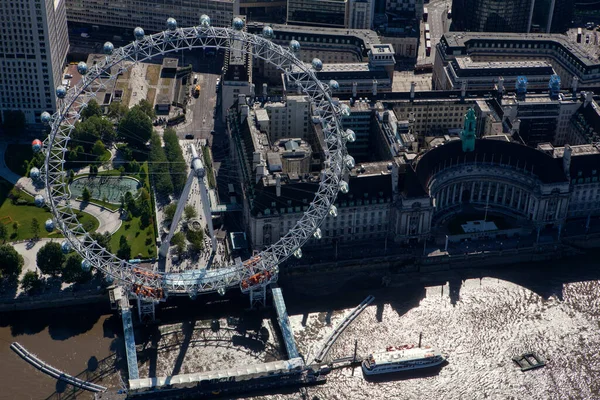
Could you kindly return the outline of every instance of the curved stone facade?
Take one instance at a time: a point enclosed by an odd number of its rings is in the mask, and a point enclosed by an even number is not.
[[[463,204],[468,203],[484,207],[489,206],[490,210],[510,216],[530,220],[537,226],[562,224],[567,217],[570,195],[569,181],[557,161],[551,157],[537,150],[513,143],[488,140],[477,140],[473,152],[463,152],[460,141],[452,142],[431,150],[419,159],[416,166],[417,174],[425,190],[434,201],[434,211],[433,220],[461,210]]]

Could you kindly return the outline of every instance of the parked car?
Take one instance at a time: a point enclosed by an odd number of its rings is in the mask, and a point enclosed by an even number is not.
[[[185,139],[194,139],[194,135],[192,134],[186,134],[185,137]]]

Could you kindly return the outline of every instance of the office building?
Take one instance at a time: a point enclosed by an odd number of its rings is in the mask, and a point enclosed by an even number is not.
[[[573,14],[574,2],[567,0],[453,0],[452,4],[453,16],[453,30],[477,32],[518,32],[522,33],[537,32],[564,32],[570,25]]]
[[[593,57],[584,49],[577,44],[570,41],[567,36],[560,34],[528,34],[506,33],[461,33],[451,32],[443,35],[436,47],[433,75],[433,88],[443,87],[445,68],[449,62],[462,58],[469,57],[476,62],[492,61],[499,62],[532,61],[546,61],[550,63],[556,74],[560,76],[562,88],[574,87],[579,89],[600,87],[600,62],[597,57]]]
[[[396,18],[401,17],[415,18],[418,20],[422,19],[424,8],[424,0],[386,0],[385,3],[386,7],[385,12],[390,14]]]
[[[368,54],[371,49],[372,45],[377,45],[381,43],[377,33],[371,30],[357,29],[345,29],[321,27],[317,29],[295,25],[283,25],[271,24],[274,34],[272,39],[274,43],[287,47],[291,40],[297,40],[301,46],[301,51],[295,55],[303,62],[310,63],[314,58],[318,58],[325,64],[339,64],[363,62],[369,58]],[[261,76],[278,85],[281,83],[281,72],[269,63],[261,59],[255,59],[254,64]],[[261,34],[264,23],[249,22],[247,26],[248,32],[256,34]]]
[[[200,16],[206,13],[211,19],[211,24],[215,26],[229,26],[234,16],[240,14],[240,0],[176,0],[168,3],[158,0],[151,0],[142,2],[134,0],[66,0],[68,22],[127,29],[131,30],[137,26],[141,26],[148,32],[157,32],[165,29],[167,17],[172,17],[176,19],[179,26],[184,27],[198,25]]]
[[[64,0],[51,1],[41,0],[2,0],[0,4],[2,35],[0,41],[0,113],[10,110],[22,111],[25,115],[25,123],[30,124],[39,123],[40,114],[45,111],[52,113],[56,110],[56,88],[61,84],[64,65],[69,47],[67,29],[67,24]]]
[[[334,27],[341,28],[345,28],[349,27],[348,22],[348,13],[349,9],[348,0],[287,0],[287,24]]]
[[[373,25],[375,5],[375,0],[349,0],[349,15],[348,28],[353,29],[372,29]]]
[[[523,76],[527,76],[529,89],[547,89],[550,77],[556,73],[551,64],[547,61],[527,60],[529,61],[475,61],[470,57],[460,57],[451,61],[444,69],[444,75],[437,75],[435,81],[436,82],[435,89],[446,90],[454,90],[461,89],[462,85],[466,85],[468,89],[476,90],[481,89],[494,89],[498,83],[499,77],[504,78],[504,86],[514,88],[518,77]]]

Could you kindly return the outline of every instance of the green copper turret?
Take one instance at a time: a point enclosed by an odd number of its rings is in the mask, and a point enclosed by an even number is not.
[[[475,111],[471,107],[467,112],[465,116],[464,123],[464,127],[460,134],[460,137],[462,141],[462,146],[463,152],[469,152],[474,151],[476,135],[475,136],[476,126],[476,120]]]

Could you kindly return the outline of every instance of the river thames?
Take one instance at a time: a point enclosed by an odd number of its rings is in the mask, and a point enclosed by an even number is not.
[[[325,384],[298,392],[255,396],[251,399],[282,400],[305,398],[310,400],[357,399],[600,399],[600,269],[594,256],[584,256],[554,263],[522,265],[505,269],[462,271],[403,280],[401,275],[393,276],[394,287],[377,288],[379,282],[358,275],[347,281],[322,278],[319,284],[308,284],[308,278],[295,279],[295,288],[282,285],[299,350],[308,360],[312,359],[334,326],[369,293],[377,298],[344,332],[329,354],[332,358],[352,356],[356,339],[360,356],[383,350],[386,346],[417,342],[421,332],[424,345],[434,346],[449,356],[449,361],[437,374],[396,375],[373,380],[366,380],[360,368],[332,371]],[[18,317],[0,314],[0,389],[0,399],[42,399],[67,397],[69,390],[25,363],[8,348],[10,342],[17,341],[51,365],[80,377],[104,375],[102,384],[119,385],[117,375],[110,372],[115,359],[123,353],[119,319],[103,307],[85,307],[77,309],[22,313]],[[546,367],[522,373],[511,357],[533,350],[547,361]],[[223,356],[215,350],[207,365],[222,365]],[[258,363],[266,356],[252,353]],[[204,346],[205,355],[212,353],[211,346]],[[234,347],[228,363],[236,359]],[[92,398],[85,394],[76,398]]]

